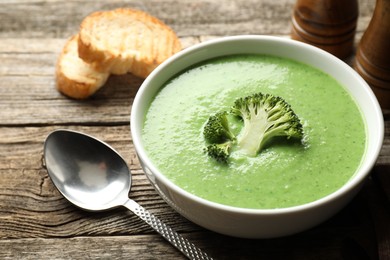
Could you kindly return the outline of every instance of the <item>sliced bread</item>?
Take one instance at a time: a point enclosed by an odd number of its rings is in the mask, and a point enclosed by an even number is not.
[[[101,11],[93,13],[85,18],[82,22],[80,26],[78,45],[79,56],[85,61],[91,64],[99,71],[108,71],[113,74],[124,74],[129,72],[141,78],[146,78],[152,70],[169,57],[182,49],[181,44],[174,31],[160,20],[142,11],[125,8],[121,8],[108,11]]]
[[[59,91],[69,97],[77,99],[83,99],[88,97],[95,93],[100,88],[104,85],[109,75],[109,72],[97,71],[95,67],[81,59],[78,54],[78,35],[74,35],[68,40],[62,50],[57,62],[56,71],[56,86]]]

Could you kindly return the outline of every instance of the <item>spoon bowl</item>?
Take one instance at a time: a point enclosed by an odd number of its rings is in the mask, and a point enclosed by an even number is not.
[[[123,206],[127,208],[147,223],[156,231],[161,234],[164,238],[190,259],[212,259],[192,243],[173,230],[168,226],[133,200],[129,199],[128,195],[131,185],[131,173],[125,161],[115,150],[105,143],[91,136],[83,134],[79,132],[66,130],[58,130],[51,133],[46,139],[44,145],[44,155],[45,165],[51,179],[59,191],[68,201],[85,210],[92,211],[101,211]]]
[[[111,209],[124,204],[128,199],[131,183],[131,174],[124,160],[114,149],[94,138],[89,136],[70,131],[56,131],[47,137],[44,147],[44,152],[46,167],[54,184],[65,198],[75,205],[86,210],[93,211],[99,211]]]

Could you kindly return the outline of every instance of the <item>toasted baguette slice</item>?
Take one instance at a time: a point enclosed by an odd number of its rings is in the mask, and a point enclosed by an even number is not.
[[[97,70],[105,71],[109,71],[113,74],[124,74],[128,72],[145,79],[151,71],[166,59],[181,49],[181,44],[174,31],[161,21],[154,17],[142,11],[122,8],[116,10],[95,12],[86,17],[82,22],[80,26],[79,37],[79,56],[85,61],[94,65]]]
[[[70,97],[77,99],[84,99],[95,93],[98,89],[104,85],[109,75],[109,72],[98,71],[91,65],[79,58],[78,53],[78,35],[75,35],[68,40],[63,49],[57,62],[56,71],[56,85],[58,90],[62,93]]]

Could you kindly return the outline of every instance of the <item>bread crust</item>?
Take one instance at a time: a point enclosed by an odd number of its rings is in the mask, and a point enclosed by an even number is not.
[[[121,75],[129,72],[141,78],[146,78],[153,69],[182,48],[179,40],[174,31],[160,20],[142,11],[126,8],[121,8],[108,11],[101,11],[93,13],[86,17],[82,22],[80,26],[78,45],[79,56],[84,60],[94,66],[97,71],[108,71],[113,74]]]
[[[60,92],[69,97],[77,99],[83,99],[87,98],[93,94],[104,85],[109,75],[109,72],[98,71],[91,65],[79,58],[78,53],[78,34],[70,37],[64,46],[56,64],[56,87]]]
[[[92,95],[104,85],[110,74],[124,74],[129,72],[141,78],[146,78],[152,70],[173,54],[181,50],[181,43],[173,30],[156,18],[142,11],[125,8],[121,8],[109,11],[101,11],[90,14],[81,23],[79,33],[68,39],[58,59],[56,66],[56,87],[60,92],[69,97],[77,99],[85,99]]]

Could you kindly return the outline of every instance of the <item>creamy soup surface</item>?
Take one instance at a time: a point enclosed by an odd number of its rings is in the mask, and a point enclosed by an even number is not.
[[[247,54],[222,57],[203,62],[185,70],[166,82],[151,104],[144,122],[142,140],[146,150],[154,165],[170,180],[188,192],[214,202],[237,207],[260,209],[283,208],[299,205],[317,200],[337,190],[349,180],[359,166],[365,152],[366,140],[365,124],[357,106],[345,89],[330,76],[310,66],[292,60],[271,56]],[[203,151],[206,144],[202,134],[203,127],[209,116],[217,112],[229,109],[235,99],[253,94],[258,92],[269,93],[284,98],[300,118],[304,128],[304,136],[303,143],[279,138],[270,144],[255,157],[248,157],[238,153],[233,153],[227,165],[219,163],[208,157]],[[234,128],[239,129],[240,122],[236,122]]]

